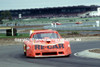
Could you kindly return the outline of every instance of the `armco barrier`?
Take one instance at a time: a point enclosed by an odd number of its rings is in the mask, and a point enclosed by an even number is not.
[[[46,26],[44,26],[44,29],[48,29],[59,30],[100,30],[100,27],[78,27],[72,26],[60,25],[62,26],[58,25],[56,27]]]

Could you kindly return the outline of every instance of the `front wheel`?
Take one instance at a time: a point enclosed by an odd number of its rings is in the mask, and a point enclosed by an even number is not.
[[[26,52],[24,52],[25,57],[26,56]]]
[[[26,45],[24,45],[24,54],[26,57]]]
[[[66,56],[69,57],[70,57],[71,54],[70,54],[68,55]]]

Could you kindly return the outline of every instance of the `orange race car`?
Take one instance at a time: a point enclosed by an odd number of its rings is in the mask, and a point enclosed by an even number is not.
[[[63,25],[61,23],[57,22],[52,24],[61,25]]]
[[[82,22],[76,22],[76,24],[82,24]]]
[[[32,30],[32,34],[30,35],[30,39],[25,41],[24,42],[24,54],[28,57],[45,57],[60,56],[70,56],[71,52],[70,44],[69,41],[64,41],[66,40],[62,39],[58,32],[53,30]]]

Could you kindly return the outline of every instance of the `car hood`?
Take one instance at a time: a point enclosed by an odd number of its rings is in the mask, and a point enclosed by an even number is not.
[[[55,45],[60,43],[64,43],[64,40],[58,39],[49,39],[45,40],[33,40],[33,45],[41,45],[46,46]]]

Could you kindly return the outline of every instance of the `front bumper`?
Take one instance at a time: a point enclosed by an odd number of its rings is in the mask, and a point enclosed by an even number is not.
[[[61,56],[65,56],[69,55],[69,54],[68,50],[66,53],[66,50],[62,49],[59,49],[55,50],[50,50],[46,51],[48,50],[36,51],[34,53],[34,57],[50,57]]]
[[[37,57],[57,57],[68,56],[66,55],[53,55],[49,56],[34,56]]]

